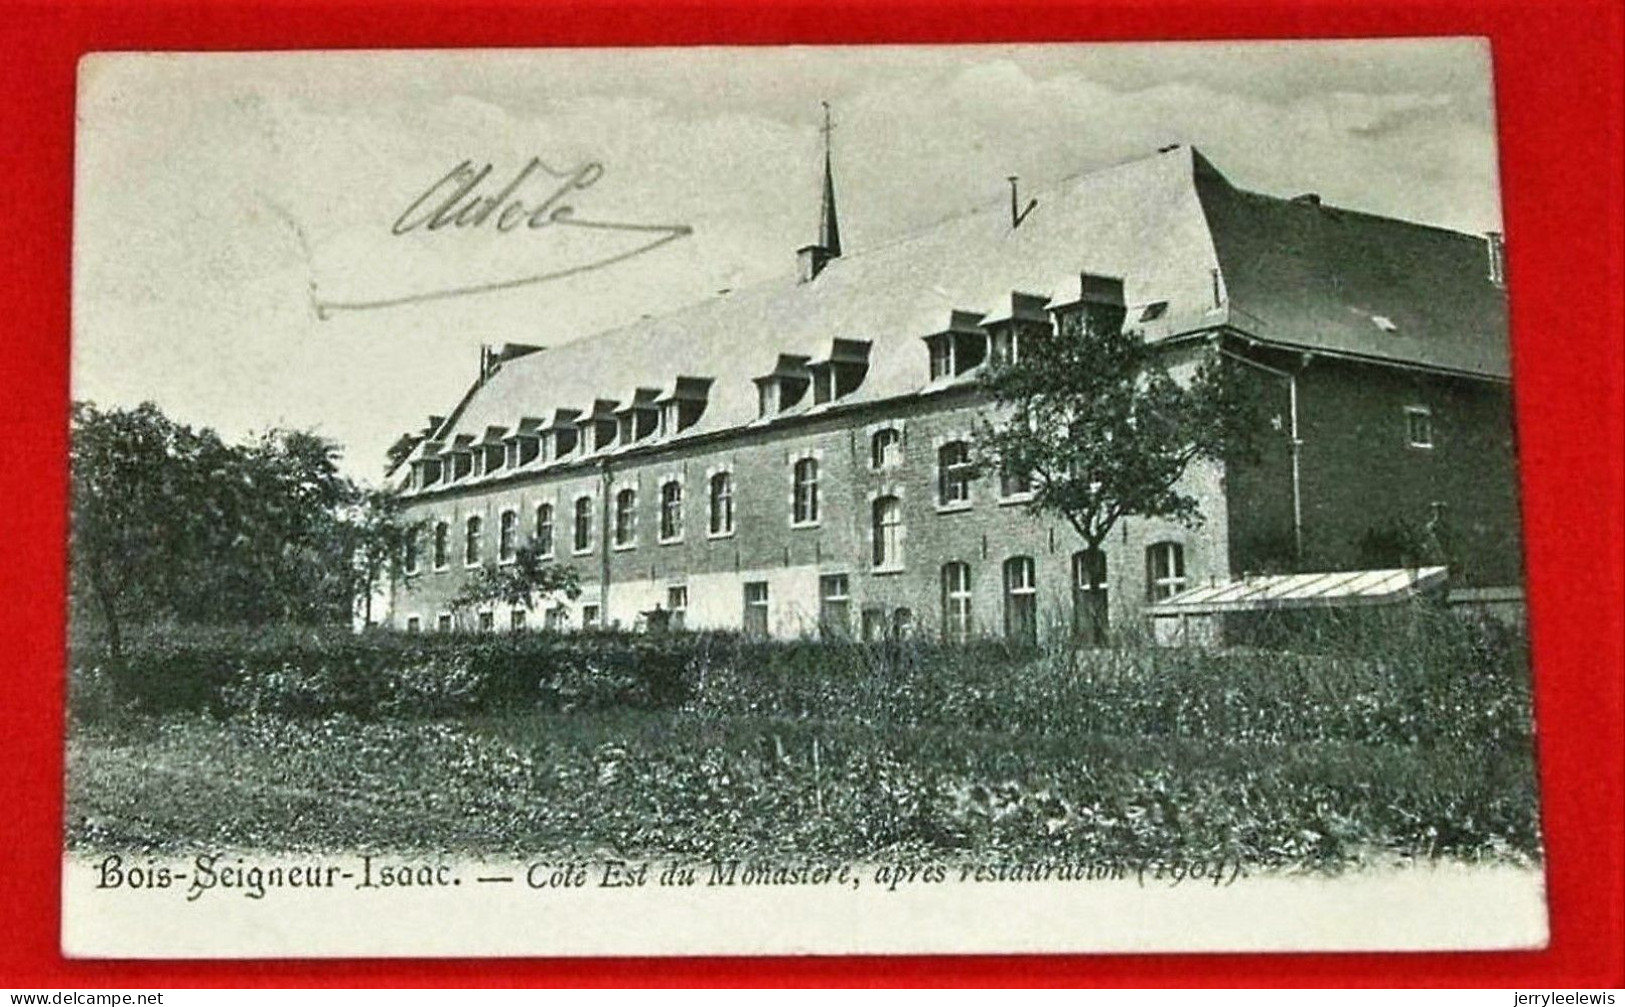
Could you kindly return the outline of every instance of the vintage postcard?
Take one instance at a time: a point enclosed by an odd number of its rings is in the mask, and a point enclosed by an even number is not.
[[[508,956],[1539,948],[1547,941],[1491,63],[1482,39],[1195,44],[92,55],[80,64],[73,289],[69,698],[62,943],[76,957]]]

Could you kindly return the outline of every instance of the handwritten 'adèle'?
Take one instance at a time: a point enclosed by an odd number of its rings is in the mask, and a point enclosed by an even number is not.
[[[431,232],[447,227],[482,228],[495,213],[494,228],[500,232],[511,231],[522,223],[529,229],[541,229],[551,225],[573,223],[574,205],[563,201],[569,193],[590,188],[604,176],[604,166],[596,161],[588,161],[572,169],[555,169],[539,158],[533,156],[502,189],[490,195],[475,195],[476,191],[493,173],[494,165],[488,162],[476,170],[472,161],[464,160],[415,199],[394,222],[390,233],[401,236],[421,227]],[[529,178],[539,171],[554,180],[563,180],[543,201],[531,207],[515,195]],[[431,201],[443,192],[445,196],[430,209]],[[611,224],[602,226],[635,228]]]

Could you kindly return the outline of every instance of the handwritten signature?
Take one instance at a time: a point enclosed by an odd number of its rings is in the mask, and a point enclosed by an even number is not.
[[[679,224],[645,224],[591,219],[577,215],[574,197],[597,184],[606,173],[603,164],[592,160],[568,169],[557,169],[534,156],[500,188],[489,188],[496,165],[463,160],[417,196],[394,221],[389,232],[397,238],[420,232],[490,228],[503,234],[563,227],[649,235],[648,239],[626,250],[605,254],[585,261],[507,279],[368,300],[326,301],[313,297],[318,316],[324,318],[335,312],[377,309],[516,288],[568,277],[619,263],[691,234],[693,228]],[[540,200],[526,190],[537,181],[551,184]]]

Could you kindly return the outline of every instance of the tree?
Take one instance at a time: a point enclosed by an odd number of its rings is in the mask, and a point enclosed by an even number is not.
[[[220,492],[232,479],[230,451],[211,430],[196,431],[167,419],[151,402],[130,410],[101,411],[89,402],[73,404],[70,452],[70,589],[77,610],[91,609],[99,617],[111,654],[119,656],[128,618],[162,614],[185,589],[187,576],[211,550],[214,525],[226,516]]]
[[[1202,519],[1198,500],[1179,484],[1193,462],[1250,451],[1251,408],[1225,361],[1215,354],[1199,362],[1187,382],[1178,381],[1167,371],[1164,354],[1137,333],[1123,329],[1123,311],[1095,307],[1059,315],[1054,334],[1032,333],[1012,360],[1008,354],[989,365],[984,384],[1004,419],[985,426],[982,439],[1002,474],[1029,481],[1033,511],[1063,516],[1095,555],[1118,522],[1127,517],[1160,518],[1195,525]],[[1100,643],[1104,627],[1095,619],[1091,635]]]
[[[359,533],[348,521],[361,492],[338,471],[336,445],[310,432],[274,430],[245,445],[227,445],[212,431],[176,423],[149,402],[132,409],[100,409],[90,402],[73,405],[70,456],[71,499],[70,586],[75,617],[99,624],[111,654],[119,657],[128,626],[142,622],[263,624],[271,621],[340,622],[347,619],[355,589],[353,549]]]
[[[573,567],[558,565],[545,558],[534,547],[526,545],[516,549],[514,560],[510,563],[484,565],[471,575],[450,603],[455,611],[490,604],[498,604],[532,610],[539,599],[561,593],[573,600],[581,594],[578,574]]]
[[[358,500],[346,516],[345,525],[349,533],[355,580],[350,594],[361,599],[363,625],[371,625],[373,597],[379,585],[410,580],[415,566],[413,559],[426,521],[407,522],[404,518],[405,502],[397,490],[385,488],[361,491]]]

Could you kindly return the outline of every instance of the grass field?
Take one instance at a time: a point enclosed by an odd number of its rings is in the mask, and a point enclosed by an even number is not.
[[[140,684],[122,704],[95,662],[76,662],[65,824],[70,847],[81,850],[360,850],[537,855],[946,859],[965,856],[1134,860],[1175,855],[1267,866],[1329,867],[1406,857],[1531,862],[1540,858],[1529,682],[1523,640],[1422,611],[1347,646],[1312,641],[1319,653],[1166,651],[1144,647],[1046,654],[975,648],[750,643],[726,636],[552,638],[537,634],[477,638],[167,639],[133,656],[118,680]]]
[[[166,850],[235,848],[722,856],[948,857],[965,852],[1122,859],[1178,854],[1238,859],[1249,864],[1337,866],[1396,856],[1531,860],[1539,854],[1529,760],[1432,749],[1333,743],[1275,745],[1057,734],[1035,738],[937,728],[896,730],[789,721],[636,712],[617,714],[525,714],[401,724],[334,717],[311,721],[180,718],[78,732],[69,745],[68,839],[75,848]]]

